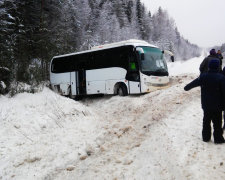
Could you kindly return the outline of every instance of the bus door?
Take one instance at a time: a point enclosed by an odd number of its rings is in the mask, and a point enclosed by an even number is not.
[[[139,94],[141,92],[140,87],[140,80],[139,76],[140,78],[139,72],[135,73],[133,73],[131,74],[132,78],[131,79],[128,83],[129,87],[129,90],[130,94]]]
[[[128,81],[129,89],[129,93],[132,94],[139,94],[141,92],[140,81],[140,75],[139,71],[138,64],[139,63],[135,62],[135,57],[133,56],[132,55],[129,59],[129,66],[126,79],[130,81]]]
[[[86,93],[86,72],[83,68],[82,70],[79,70],[75,73],[77,74],[76,78],[77,76],[77,82],[76,80],[77,84],[76,82],[77,87],[77,91],[79,95],[85,95]]]

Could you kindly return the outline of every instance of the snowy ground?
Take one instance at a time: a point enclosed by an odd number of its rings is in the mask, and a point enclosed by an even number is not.
[[[126,97],[108,96],[97,98],[87,98],[79,102],[74,101],[56,94],[46,88],[42,92],[34,94],[22,93],[13,98],[0,96],[0,179],[14,179],[18,180],[43,179],[49,180],[54,179],[82,179],[110,179],[114,180],[125,179],[130,180],[135,179],[139,180],[196,179],[225,179],[225,145],[214,145],[213,140],[207,144],[201,141],[202,112],[200,102],[200,89],[196,88],[188,92],[183,91],[183,86],[199,75],[198,67],[203,57],[192,59],[186,62],[180,61],[173,63],[168,63],[169,70],[171,77],[171,87],[140,96],[130,96]]]

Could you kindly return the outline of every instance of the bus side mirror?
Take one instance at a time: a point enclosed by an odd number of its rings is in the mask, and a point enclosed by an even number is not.
[[[144,50],[140,47],[139,47],[135,50],[139,52],[141,60],[144,60],[145,59]]]

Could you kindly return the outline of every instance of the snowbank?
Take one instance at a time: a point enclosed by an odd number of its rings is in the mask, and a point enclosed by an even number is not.
[[[42,92],[34,94],[24,93],[16,95],[14,98],[0,97],[0,170],[0,179],[39,179],[46,178],[58,169],[71,168],[70,166],[81,157],[85,158],[87,152],[90,153],[95,149],[87,149],[90,147],[97,147],[96,139],[104,131],[100,131],[98,122],[99,118],[95,113],[91,112],[88,108],[77,102],[60,96],[45,88]]]
[[[168,64],[169,75],[172,76],[183,74],[188,74],[192,73],[194,74],[198,74],[200,73],[199,68],[199,67],[201,63],[205,57],[203,56],[199,56],[201,57],[196,57],[191,59],[187,61],[180,61],[170,62],[166,63]]]

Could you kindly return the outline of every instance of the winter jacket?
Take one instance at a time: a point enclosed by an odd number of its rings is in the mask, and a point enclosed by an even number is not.
[[[209,70],[209,72],[207,73],[202,73],[199,78],[196,79],[191,82],[184,87],[184,90],[187,91],[198,86],[202,87],[201,88],[201,100],[202,108],[203,110],[216,111],[221,111],[224,109],[225,99],[225,76],[217,71],[213,70]]]
[[[200,69],[199,67],[200,73],[203,73],[208,72],[208,65],[210,60],[214,59],[218,59],[219,60],[216,55],[210,55],[204,59],[200,65]]]
[[[222,54],[218,54],[217,52],[217,57],[220,61],[221,70],[222,72],[222,65],[223,61],[222,63],[223,58]]]
[[[217,58],[219,58],[222,62],[223,57],[222,54],[218,54],[217,52]]]

